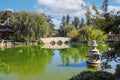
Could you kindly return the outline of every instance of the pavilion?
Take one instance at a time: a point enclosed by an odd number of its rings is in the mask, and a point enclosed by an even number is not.
[[[9,18],[7,18],[7,19],[4,23],[0,23],[0,39],[9,40],[12,35],[13,35],[14,31],[12,23],[11,24]]]

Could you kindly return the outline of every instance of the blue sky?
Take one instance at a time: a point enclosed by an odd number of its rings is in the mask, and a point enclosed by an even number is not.
[[[101,4],[102,6],[103,0],[1,0],[0,3],[0,11],[7,9],[11,9],[18,12],[19,11],[23,10],[32,12],[45,13],[47,15],[51,15],[53,18],[53,20],[57,27],[59,24],[62,16],[68,14],[73,17],[76,16],[80,17],[81,18],[85,18],[85,15],[84,15],[86,11],[85,8],[81,7],[81,5],[88,5],[90,7],[92,6],[92,2],[93,3],[100,9]],[[110,4],[109,10],[116,8],[114,9],[119,10],[120,8],[120,0],[109,0],[109,6]],[[91,12],[94,14],[94,13],[92,10]]]
[[[15,11],[25,10],[28,11],[36,11],[34,7],[36,4],[36,0],[1,0],[0,3],[0,10],[2,10],[9,9],[9,8],[14,10]]]

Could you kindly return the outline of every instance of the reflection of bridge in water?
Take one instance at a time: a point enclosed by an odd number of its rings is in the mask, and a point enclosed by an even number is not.
[[[50,37],[46,38],[41,38],[41,40],[45,43],[51,43],[53,41],[56,43],[60,41],[63,43],[68,42],[72,41],[71,40],[71,38],[63,37]]]
[[[45,44],[41,47],[43,48],[52,49],[59,49],[70,48],[70,46],[66,44],[60,44],[62,45],[54,44],[56,45],[49,44]]]

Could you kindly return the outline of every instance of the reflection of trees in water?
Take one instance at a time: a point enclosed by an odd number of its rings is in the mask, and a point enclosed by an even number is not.
[[[77,45],[72,45],[71,48],[65,49],[60,50],[61,60],[62,58],[62,63],[68,65],[70,64],[70,59],[71,57],[74,61],[74,63],[78,63],[80,59],[80,61],[86,60],[87,53],[89,49],[89,46],[88,46],[84,44],[85,45],[81,45],[77,46],[79,45],[75,46]]]
[[[78,63],[79,61],[83,62],[82,61],[86,60],[88,55],[88,50],[89,52],[90,48],[88,44],[82,44],[80,45],[71,45],[71,48],[65,49],[61,49],[60,52],[62,63],[68,65],[70,64],[70,59],[72,58],[74,61],[74,63]],[[108,47],[104,44],[105,45],[99,45],[98,48],[100,51],[101,52],[105,51],[107,48]]]
[[[0,57],[1,55],[0,62],[3,63],[4,63],[8,65],[9,66],[9,70],[5,69],[7,70],[4,70],[5,68],[4,69],[0,67],[0,72],[6,73],[7,74],[12,73],[14,72],[19,74],[23,76],[27,76],[26,75],[30,76],[42,73],[42,71],[43,73],[45,69],[47,64],[50,63],[51,60],[53,55],[54,55],[53,51],[52,50],[42,49],[39,47],[18,47],[20,48],[15,48],[7,49],[3,51],[0,51]]]
[[[5,74],[17,73],[22,76],[30,76],[40,74],[44,72],[46,68],[46,65],[50,63],[52,58],[54,54],[52,49],[45,49],[38,47],[19,47],[17,48],[13,48],[5,49],[4,51],[0,50],[0,63],[3,63],[7,65],[8,66],[2,65],[0,67],[0,72],[7,73]],[[60,49],[60,53],[63,64],[69,65],[70,63],[70,62],[71,57],[74,61],[74,63],[78,63],[79,61],[83,61],[87,59],[87,57],[86,57],[89,50],[89,46],[86,44],[82,44],[80,45],[76,45],[78,46],[72,45],[71,48],[64,49]],[[104,46],[103,48],[105,48]],[[8,68],[9,66],[9,70]]]

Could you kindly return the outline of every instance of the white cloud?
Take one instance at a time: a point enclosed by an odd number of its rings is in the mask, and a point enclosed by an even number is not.
[[[55,23],[56,26],[55,29],[58,29],[60,25],[61,21],[61,20],[53,18],[52,20],[54,24]]]
[[[108,7],[108,11],[115,10],[115,12],[119,11],[120,10],[120,6],[112,6],[112,5]]]
[[[81,18],[85,18],[85,14],[86,10],[85,11],[84,7],[82,7],[82,5],[86,5],[86,4],[83,0],[37,0],[38,3],[37,4],[36,11],[40,13],[45,13],[46,15],[50,15],[56,17],[60,17],[60,18],[64,15],[68,14],[73,17],[76,16],[80,17]],[[54,22],[57,22],[55,24],[57,25],[60,21],[56,19],[54,19]]]
[[[120,0],[117,0],[114,2],[119,3],[120,3]]]
[[[45,5],[45,6],[50,8],[53,9],[67,10],[79,10],[81,8],[81,4],[85,4],[85,2],[81,0],[68,0],[70,1],[66,0],[37,0],[39,5]]]
[[[38,5],[39,5],[37,9],[38,12],[42,12],[41,11],[45,13],[54,15],[55,16],[62,16],[64,14],[68,14],[69,12],[70,15],[81,16],[82,13],[83,15],[83,12],[85,12],[81,6],[82,4],[85,5],[85,2],[82,0],[68,0],[70,1],[66,0],[36,0],[38,1]],[[79,11],[79,15],[78,13]],[[80,13],[81,11],[81,14]]]
[[[6,10],[14,12],[14,10],[10,8],[6,9]]]

